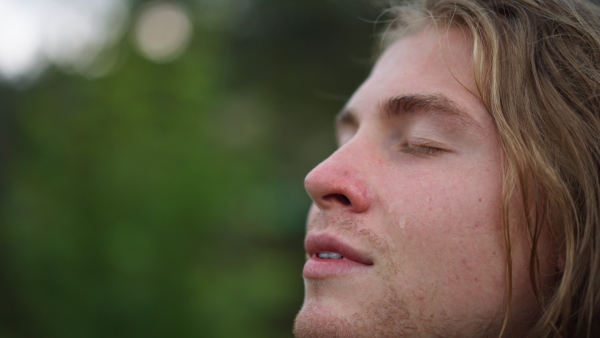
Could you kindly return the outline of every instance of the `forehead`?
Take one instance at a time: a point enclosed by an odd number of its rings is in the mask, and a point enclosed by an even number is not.
[[[377,62],[370,76],[357,91],[348,103],[347,108],[357,113],[358,120],[365,115],[377,114],[382,102],[392,97],[407,95],[441,95],[450,99],[474,119],[478,123],[486,124],[490,122],[490,116],[479,98],[473,73],[472,58],[472,40],[467,32],[456,28],[450,28],[438,29],[432,26],[428,26],[416,34],[404,38],[391,45],[382,55]]]

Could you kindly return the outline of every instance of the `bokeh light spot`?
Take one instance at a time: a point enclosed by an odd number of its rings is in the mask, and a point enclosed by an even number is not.
[[[106,74],[110,69],[106,65],[100,73],[95,63],[97,56],[115,45],[121,38],[126,29],[129,12],[125,0],[87,0],[83,1],[63,0],[0,0],[0,82],[8,82],[19,86],[34,82],[48,66],[54,65],[63,70],[96,77]]]
[[[40,29],[39,18],[26,7],[10,1],[0,0],[0,78],[9,79],[13,79],[21,77],[28,73],[33,73],[36,68],[42,68],[37,65],[42,62],[41,38],[38,33]]]
[[[141,9],[134,30],[134,39],[136,44],[143,56],[152,61],[159,63],[163,63],[171,61],[177,58],[186,50],[192,35],[192,25],[186,10],[181,5],[174,3],[161,1],[148,4]]]

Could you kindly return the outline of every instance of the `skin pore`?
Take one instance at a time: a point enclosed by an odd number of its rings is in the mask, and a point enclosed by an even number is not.
[[[355,93],[336,120],[339,149],[307,175],[305,186],[313,201],[308,220],[306,245],[309,258],[304,270],[305,298],[303,306],[295,321],[294,332],[298,337],[371,337],[376,336],[453,337],[498,337],[506,310],[506,251],[503,239],[502,216],[502,161],[500,140],[493,120],[477,96],[472,66],[470,37],[459,29],[438,30],[429,26],[417,34],[404,38],[388,48],[378,61],[370,76]],[[528,270],[530,245],[524,227],[523,215],[514,212],[510,219],[512,230],[513,282],[511,315],[506,335],[522,336],[539,316],[539,307],[531,289]],[[317,253],[338,248],[352,253],[348,262],[318,259]],[[553,257],[549,240],[541,239],[539,249],[542,257]],[[555,266],[551,258],[541,261],[542,275],[550,275]]]

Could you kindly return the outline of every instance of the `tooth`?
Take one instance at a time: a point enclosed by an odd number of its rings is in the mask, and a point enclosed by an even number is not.
[[[322,259],[341,259],[344,257],[340,254],[335,252],[331,252],[321,251],[323,252],[319,252],[317,256]]]

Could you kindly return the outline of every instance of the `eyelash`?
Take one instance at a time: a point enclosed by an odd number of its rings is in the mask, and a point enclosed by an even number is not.
[[[405,153],[417,155],[426,156],[435,155],[445,151],[444,150],[439,148],[429,146],[409,144],[408,143],[402,145],[400,150]]]

